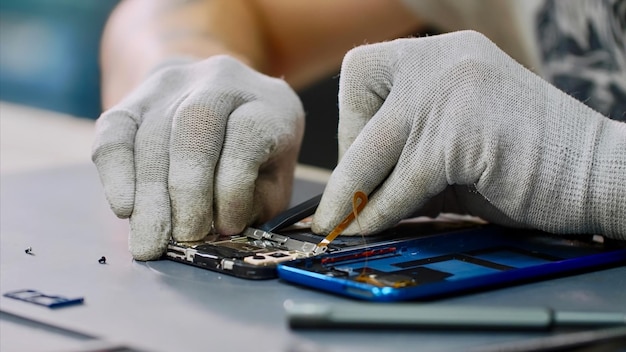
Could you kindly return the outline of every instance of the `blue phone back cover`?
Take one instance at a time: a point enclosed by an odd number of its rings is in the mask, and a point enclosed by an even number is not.
[[[493,226],[458,231],[362,247],[280,264],[278,268],[279,277],[287,281],[338,294],[373,301],[399,301],[417,299],[430,299],[482,289],[558,276],[611,265],[626,264],[626,243],[618,241],[599,243],[591,241],[589,236],[563,238],[535,231],[522,231]]]

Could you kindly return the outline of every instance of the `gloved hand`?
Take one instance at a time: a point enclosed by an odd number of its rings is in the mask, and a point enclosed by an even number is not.
[[[466,31],[417,39],[404,39],[354,48],[345,56],[341,70],[339,98],[340,119],[339,128],[340,162],[331,177],[314,218],[313,231],[326,234],[351,211],[353,193],[359,189],[369,195],[369,202],[345,233],[372,233],[388,227],[426,206],[439,212],[453,211],[478,216],[490,222],[517,227],[540,229],[556,233],[598,233],[626,240],[626,125],[606,118],[555,88],[514,61],[480,33]]]
[[[302,138],[304,125],[303,107],[295,92],[282,80],[262,75],[229,56],[215,56],[203,61],[166,66],[153,74],[119,104],[101,115],[97,122],[97,132],[92,158],[97,167],[108,200],[114,213],[121,218],[130,217],[129,249],[134,258],[140,260],[156,259],[163,254],[170,236],[179,241],[199,240],[209,233],[213,225],[218,234],[237,234],[255,220],[263,221],[286,207],[290,199],[294,169]]]

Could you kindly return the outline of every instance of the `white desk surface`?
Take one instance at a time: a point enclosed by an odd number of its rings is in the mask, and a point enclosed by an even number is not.
[[[94,168],[89,161],[94,122],[0,102],[1,156],[0,293],[21,289],[36,289],[49,294],[86,297],[83,305],[53,310],[0,296],[0,351],[126,351],[137,350],[160,351],[199,350],[224,351],[401,351],[410,350],[433,351],[454,351],[487,348],[496,344],[547,336],[553,333],[439,331],[291,331],[287,326],[282,306],[285,300],[337,302],[352,302],[346,299],[276,281],[247,281],[168,261],[134,262],[127,250],[127,221],[115,218],[108,208]],[[626,266],[447,299],[445,303],[517,306],[549,306],[557,309],[626,311]],[[322,182],[328,178],[328,171],[300,166],[297,174],[298,178]],[[299,186],[304,193],[318,192],[324,185],[301,182]],[[96,261],[103,255],[107,257],[107,265],[101,265]],[[26,247],[33,247],[34,256],[23,253]]]

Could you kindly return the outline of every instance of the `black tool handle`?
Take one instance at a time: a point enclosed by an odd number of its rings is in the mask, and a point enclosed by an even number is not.
[[[281,213],[260,226],[259,229],[268,232],[273,232],[278,231],[292,225],[297,222],[305,218],[314,214],[318,206],[323,194],[319,194],[310,199],[303,202]]]

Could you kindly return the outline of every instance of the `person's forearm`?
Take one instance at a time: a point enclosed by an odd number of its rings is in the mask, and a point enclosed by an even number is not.
[[[115,104],[143,80],[149,72],[163,62],[178,57],[193,57],[201,59],[218,54],[230,54],[259,71],[272,76],[282,77],[296,89],[303,87],[323,75],[331,72],[338,67],[345,52],[356,45],[388,39],[415,32],[419,29],[421,23],[399,1],[381,0],[328,0],[306,1],[280,0],[125,0],[113,13],[107,24],[103,38],[101,59],[103,104],[105,109]]]
[[[228,54],[236,57],[254,68],[264,71],[263,35],[257,30],[259,26],[255,13],[245,4],[246,0],[205,1],[201,0],[126,0],[119,5],[109,19],[102,39],[101,58],[103,107],[106,109],[115,104],[141,82],[150,71],[163,62],[179,57],[204,58],[218,54]]]

